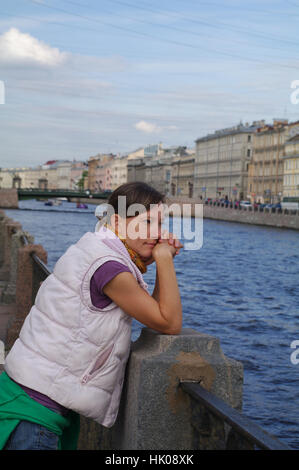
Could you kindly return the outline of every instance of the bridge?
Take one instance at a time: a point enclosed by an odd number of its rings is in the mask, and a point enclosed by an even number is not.
[[[110,191],[106,191],[99,193],[92,193],[90,190],[80,191],[64,189],[37,189],[39,188],[22,189],[18,188],[17,191],[19,200],[40,198],[42,199],[59,198],[63,197],[69,200],[72,198],[78,198],[101,199],[107,199],[111,193]]]

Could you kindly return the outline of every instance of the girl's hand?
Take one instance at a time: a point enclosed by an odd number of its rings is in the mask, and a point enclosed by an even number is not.
[[[183,248],[183,246],[177,238],[175,234],[171,233],[166,230],[164,230],[162,236],[163,237],[158,240],[158,243],[163,243],[167,242],[175,248],[176,248],[174,255],[175,257],[178,253],[179,254],[181,248]]]
[[[173,257],[180,253],[180,249],[184,247],[176,237],[175,234],[173,234],[164,230],[163,234],[163,238],[158,239],[157,245],[158,243],[167,243],[175,249],[175,251],[171,250]],[[147,266],[151,264],[155,261],[153,254],[148,258],[141,258],[146,266]]]
[[[163,238],[159,238],[157,244],[160,243],[167,243],[172,246],[175,250],[176,251],[170,250],[172,251],[172,255],[173,257],[179,254],[180,250],[180,249],[184,247],[178,239],[177,239],[175,234],[171,233],[164,229],[163,234]],[[155,260],[152,253],[152,255],[148,258],[141,258],[145,265],[148,266],[154,262]]]
[[[163,253],[169,252],[171,253],[173,257],[177,255],[183,246],[174,234],[170,233],[165,230],[164,231],[161,238],[159,239],[157,244],[154,248],[152,254],[154,258],[159,255]]]

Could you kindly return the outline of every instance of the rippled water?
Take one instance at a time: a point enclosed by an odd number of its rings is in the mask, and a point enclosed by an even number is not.
[[[299,339],[299,294],[298,283],[299,261],[299,232],[285,229],[279,229],[204,219],[203,228],[203,247],[199,250],[183,250],[174,260],[180,288],[184,315],[183,325],[219,338],[223,352],[228,356],[242,362],[244,366],[244,383],[243,412],[269,432],[295,449],[299,449],[299,366],[291,363],[290,356],[293,351],[290,347],[291,342]],[[5,210],[8,216],[21,222],[23,228],[35,236],[35,242],[42,244],[48,253],[48,264],[51,269],[70,244],[74,243],[87,231],[93,231],[95,226],[94,205],[89,205],[87,210],[76,210],[75,204],[65,202],[59,207],[47,207],[40,201],[21,201],[19,206],[25,210]],[[152,264],[144,276],[151,290],[154,286],[155,269]],[[133,340],[139,336],[140,323],[133,321]],[[174,219],[174,223],[180,224],[180,219]]]

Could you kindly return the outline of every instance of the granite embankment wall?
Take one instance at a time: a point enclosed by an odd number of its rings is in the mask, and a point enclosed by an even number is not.
[[[203,204],[201,200],[192,198],[167,197],[166,202],[170,208],[173,204],[173,210],[169,213],[178,216],[183,215],[184,211],[184,205],[190,206],[190,211],[186,208],[186,215],[190,215],[194,217],[199,216],[208,219],[221,220],[225,221],[273,227],[299,230],[299,211],[272,209],[254,209],[227,207],[223,205]],[[107,200],[97,200],[80,198],[80,202],[98,205],[99,204],[105,204]],[[74,198],[73,202],[77,202],[78,200]]]
[[[166,203],[170,206],[174,207],[171,213],[174,215],[182,215],[183,211],[184,205],[190,206],[190,212],[186,210],[186,215],[197,216],[204,218],[249,224],[281,228],[285,228],[299,230],[299,211],[272,209],[257,209],[227,207],[223,204],[203,204],[201,200],[193,198],[177,197],[173,197],[167,196]],[[0,189],[0,208],[18,208],[18,195],[16,189]],[[107,200],[94,199],[90,198],[71,198],[72,202],[78,202],[87,203],[96,205],[106,203]]]
[[[175,215],[183,214],[184,205],[191,205],[191,215],[196,217],[196,211],[198,215],[204,218],[234,222],[282,228],[294,229],[299,230],[299,211],[272,209],[262,209],[264,210],[255,209],[226,207],[223,205],[204,204],[200,201],[195,199],[171,198],[168,198],[168,203],[171,207],[172,204],[177,206],[173,213]],[[197,210],[196,205],[198,205]]]
[[[0,208],[12,208],[10,209],[18,208],[18,196],[17,189],[0,189]]]

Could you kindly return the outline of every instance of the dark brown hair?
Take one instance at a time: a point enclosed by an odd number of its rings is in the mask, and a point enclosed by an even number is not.
[[[134,182],[125,183],[120,186],[113,191],[109,197],[107,202],[114,208],[115,214],[119,213],[118,212],[118,196],[126,196],[126,212],[127,214],[128,207],[133,204],[142,204],[148,211],[151,207],[149,206],[152,204],[165,203],[165,195],[161,193],[154,188],[143,182],[138,181]]]

